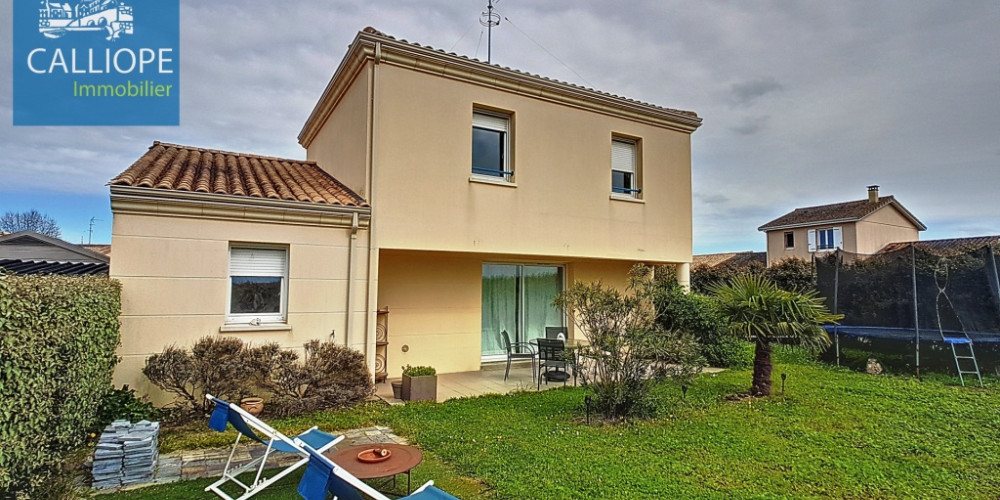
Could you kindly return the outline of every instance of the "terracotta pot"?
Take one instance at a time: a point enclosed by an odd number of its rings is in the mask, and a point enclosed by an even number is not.
[[[393,393],[393,397],[396,399],[402,399],[401,393],[402,391],[402,381],[392,381],[391,385]]]
[[[241,401],[240,407],[252,415],[257,416],[262,412],[263,408],[263,399],[259,397],[250,397],[244,398]]]

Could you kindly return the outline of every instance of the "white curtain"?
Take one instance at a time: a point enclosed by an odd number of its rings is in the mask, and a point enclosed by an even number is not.
[[[483,355],[506,354],[501,338],[501,332],[506,330],[513,341],[516,341],[517,327],[517,266],[501,265],[483,265],[482,294],[482,333]]]

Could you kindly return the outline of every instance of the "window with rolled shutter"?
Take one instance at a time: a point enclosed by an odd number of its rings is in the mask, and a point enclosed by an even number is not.
[[[287,278],[288,262],[286,249],[266,248],[233,247],[230,251],[230,264],[229,268],[230,284],[228,315],[228,323],[265,323],[284,322],[287,302]]]
[[[511,182],[513,173],[510,163],[510,116],[480,112],[473,112],[472,146],[472,174],[500,178]]]
[[[612,189],[613,193],[623,194],[637,198],[641,191],[638,185],[637,166],[637,141],[617,138],[612,140],[611,151]]]

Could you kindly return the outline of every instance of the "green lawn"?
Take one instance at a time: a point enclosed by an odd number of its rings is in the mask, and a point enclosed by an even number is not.
[[[626,425],[585,425],[582,387],[396,407],[369,406],[347,412],[316,415],[306,418],[274,422],[280,429],[294,431],[318,422],[321,428],[333,430],[378,423],[386,425],[423,447],[427,461],[414,472],[416,483],[428,478],[465,499],[680,498],[741,499],[810,498],[886,499],[996,498],[1000,489],[1000,400],[996,379],[990,379],[987,389],[963,388],[944,377],[923,380],[886,376],[874,377],[812,364],[778,364],[774,398],[730,401],[726,397],[748,389],[749,371],[733,371],[699,378],[683,400],[678,386],[668,382],[659,387],[661,414],[657,420]],[[201,490],[208,481],[195,481],[141,490],[102,498],[212,498]],[[162,439],[165,448],[213,446],[230,439],[225,435],[199,431],[167,433]],[[256,498],[295,498],[295,477],[270,495]],[[788,373],[786,393],[781,396],[779,374]]]

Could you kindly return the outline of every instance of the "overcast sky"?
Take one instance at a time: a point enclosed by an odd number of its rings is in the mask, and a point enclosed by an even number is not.
[[[865,198],[865,185],[881,184],[883,194],[892,194],[929,227],[921,239],[1000,234],[1000,0],[677,1],[501,0],[496,4],[503,21],[493,32],[493,63],[668,107],[696,111],[705,123],[692,137],[695,253],[764,249],[764,236],[755,228],[793,208]],[[486,60],[486,36],[479,20],[487,0],[282,0],[181,0],[181,127],[12,127],[11,72],[0,74],[0,212],[37,209],[55,216],[67,240],[78,244],[95,216],[93,243],[110,241],[111,217],[106,182],[143,154],[154,140],[293,158],[305,158],[296,136],[357,31],[369,25],[398,38]],[[12,68],[11,0],[2,0],[0,68]]]

